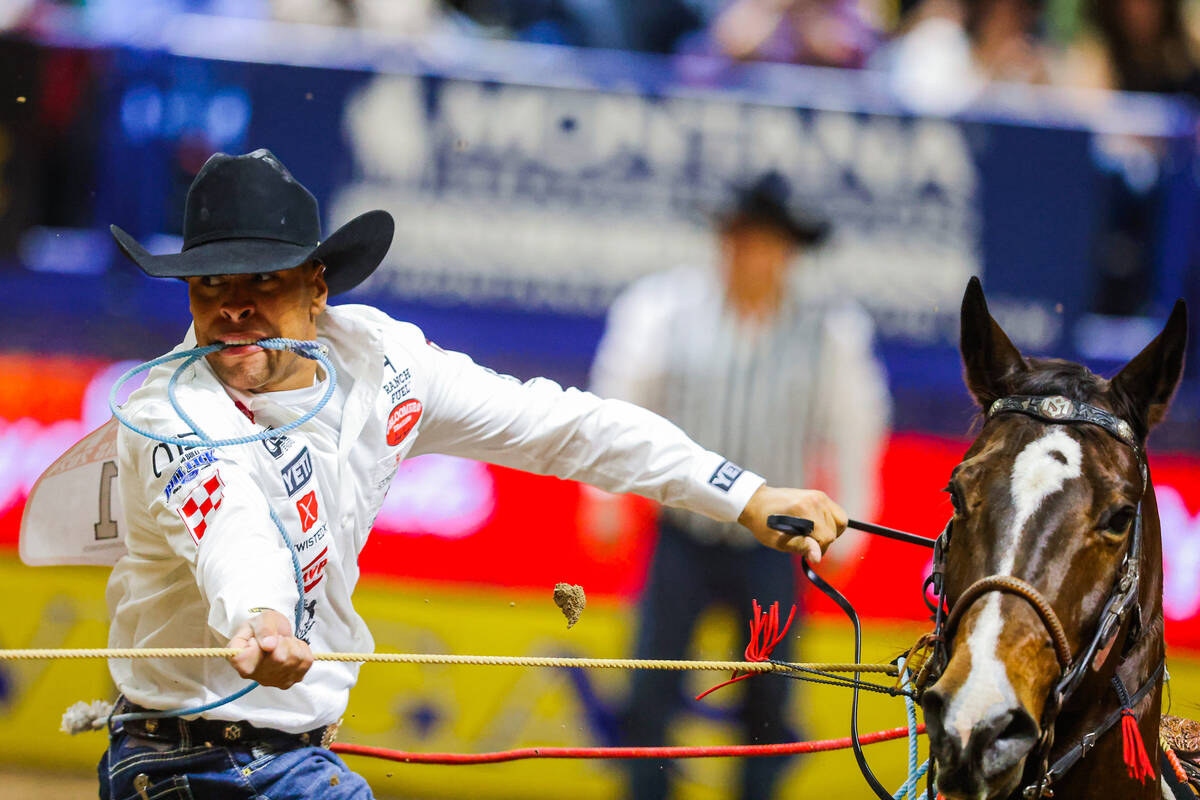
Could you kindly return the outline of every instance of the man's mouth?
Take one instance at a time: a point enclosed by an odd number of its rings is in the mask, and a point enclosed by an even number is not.
[[[254,343],[267,336],[256,332],[251,334],[228,334],[215,337],[214,341],[227,346],[218,352],[220,355],[233,356],[241,356],[263,351],[264,348]]]

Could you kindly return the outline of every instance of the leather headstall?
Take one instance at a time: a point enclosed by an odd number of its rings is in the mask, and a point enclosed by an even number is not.
[[[1098,672],[1113,654],[1113,644],[1124,622],[1132,615],[1132,623],[1118,658],[1123,657],[1137,640],[1141,625],[1138,597],[1143,536],[1142,507],[1140,496],[1130,541],[1114,585],[1102,609],[1097,629],[1086,647],[1076,657],[1071,654],[1061,622],[1045,597],[1032,585],[1014,576],[994,575],[983,577],[964,590],[947,608],[944,581],[946,558],[951,544],[953,520],[949,522],[935,544],[933,570],[929,579],[935,599],[932,665],[920,687],[934,683],[948,662],[948,645],[957,624],[975,600],[997,590],[1017,596],[1028,602],[1037,614],[1054,645],[1061,672],[1043,711],[1041,742],[1042,777],[1024,791],[1024,797],[1052,797],[1050,785],[1081,757],[1049,768],[1049,750],[1053,743],[1053,726],[1058,713],[1085,678],[1089,667]],[[1135,451],[1143,482],[1143,496],[1148,485],[1148,470],[1145,453],[1131,424],[1106,410],[1062,396],[1017,396],[998,399],[987,409],[987,420],[1004,413],[1019,413],[1049,424],[1094,424]],[[1094,739],[1109,728],[1087,734]],[[1150,684],[1161,675],[1161,669],[1151,676]],[[1143,697],[1149,687],[1143,686],[1138,694]]]

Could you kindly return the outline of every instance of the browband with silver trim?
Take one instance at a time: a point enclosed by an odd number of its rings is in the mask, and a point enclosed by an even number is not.
[[[989,419],[999,413],[1011,412],[1022,413],[1050,423],[1089,423],[1103,428],[1112,435],[1140,452],[1140,446],[1132,427],[1128,422],[1101,408],[1060,395],[1047,396],[1010,396],[996,400],[989,409],[987,415]]]

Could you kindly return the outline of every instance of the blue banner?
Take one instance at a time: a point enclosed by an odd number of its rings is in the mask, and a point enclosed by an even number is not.
[[[157,250],[177,249],[184,195],[191,178],[210,152],[269,148],[316,194],[329,228],[371,207],[388,209],[398,221],[395,244],[376,276],[346,299],[370,303],[422,325],[432,337],[502,370],[584,384],[607,304],[628,281],[657,270],[716,257],[708,220],[734,180],[772,168],[785,174],[803,200],[830,216],[836,228],[830,244],[798,264],[808,279],[852,295],[873,313],[896,398],[898,427],[960,433],[970,416],[956,355],[958,304],[968,277],[982,275],[996,315],[1022,349],[1086,361],[1109,370],[1137,351],[1176,296],[1196,291],[1194,113],[1172,101],[1143,97],[1084,98],[1053,90],[1011,89],[985,96],[954,117],[917,116],[897,104],[879,76],[767,65],[719,69],[710,62],[491,43],[382,51],[352,32],[336,31],[304,52],[304,64],[271,36],[233,40],[198,24],[188,35],[166,31],[158,43],[85,43],[94,86],[94,141],[91,214],[82,231],[26,231],[17,268],[3,273],[21,306],[0,328],[10,346],[145,357],[176,342],[187,320],[186,299],[176,283],[146,280],[117,256],[103,229],[115,222]],[[1194,415],[1177,403],[1171,447],[1200,446]]]

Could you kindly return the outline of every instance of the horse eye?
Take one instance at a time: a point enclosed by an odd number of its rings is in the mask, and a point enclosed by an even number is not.
[[[965,516],[966,505],[962,497],[960,489],[952,481],[942,490],[950,495],[952,506],[957,516]]]
[[[1134,519],[1136,511],[1132,506],[1125,506],[1113,512],[1111,512],[1102,519],[1099,528],[1107,533],[1120,535],[1125,533]]]

